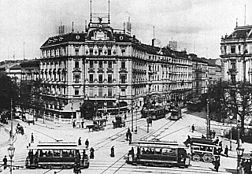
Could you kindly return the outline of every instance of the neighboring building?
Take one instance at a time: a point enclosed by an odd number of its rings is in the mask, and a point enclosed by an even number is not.
[[[44,108],[42,100],[39,94],[41,93],[40,89],[41,85],[40,80],[40,75],[39,77],[40,72],[39,68],[40,62],[37,58],[33,60],[25,60],[21,63],[20,64],[21,69],[21,73],[20,94],[20,108],[25,112],[29,112],[36,117],[42,117],[43,115],[44,114],[39,111]]]
[[[21,69],[20,64],[22,61],[23,60],[19,60],[13,61],[15,60],[8,60],[10,61],[5,61],[0,63],[0,70],[1,72],[5,72],[7,76],[11,77],[12,80],[18,85],[20,85],[21,77]]]
[[[221,38],[221,55],[220,55],[223,60],[224,64],[224,80],[235,82],[238,81],[243,81],[244,79],[244,71],[245,71],[245,75],[247,81],[251,83],[252,81],[252,25],[249,25],[245,26],[237,26],[232,33]],[[245,70],[244,70],[243,62],[245,58],[245,66],[246,64]]]
[[[217,83],[217,82],[222,80],[223,78],[222,68],[221,63],[219,59],[204,59],[207,63],[208,61],[208,83],[209,85],[213,84],[212,85]]]
[[[75,118],[79,119],[79,114],[75,115],[84,100],[91,100],[97,103],[99,108],[109,112],[116,102],[120,102],[122,105],[126,105],[129,109],[136,106],[143,106],[143,97],[149,94],[157,94],[168,100],[170,99],[179,100],[185,97],[192,87],[192,63],[190,58],[188,58],[186,52],[182,52],[174,51],[169,48],[161,48],[149,45],[143,44],[133,36],[121,31],[117,31],[110,27],[110,21],[103,18],[98,17],[96,21],[92,17],[85,33],[72,32],[51,37],[41,46],[42,57],[40,60],[40,71],[42,83],[42,96],[45,101],[46,111],[49,118],[59,119],[61,121],[66,121]]]
[[[189,56],[192,60],[192,76],[193,74],[192,81],[192,89],[194,97],[196,98],[207,92],[208,78],[208,62],[201,58],[198,58],[197,55],[193,54],[189,54]]]

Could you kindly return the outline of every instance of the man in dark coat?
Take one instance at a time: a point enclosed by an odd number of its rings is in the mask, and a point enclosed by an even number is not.
[[[89,140],[87,138],[85,142],[86,148],[90,147],[89,146]]]
[[[111,147],[111,151],[110,155],[111,157],[115,157],[114,148],[114,146]]]
[[[79,137],[78,141],[78,145],[81,145],[81,137]]]
[[[8,168],[7,167],[7,158],[8,157],[4,156],[3,161],[4,169]]]
[[[224,152],[224,153],[226,156],[227,158],[228,156],[228,146],[226,145]]]
[[[91,146],[90,151],[90,159],[94,159],[94,150]]]

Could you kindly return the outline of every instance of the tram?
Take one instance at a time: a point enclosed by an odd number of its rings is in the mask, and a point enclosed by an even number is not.
[[[143,110],[141,112],[142,116],[140,117],[145,118],[147,118],[148,117],[152,119],[152,120],[156,120],[159,119],[164,118],[166,113],[165,111],[166,111],[164,107],[157,107],[153,108],[149,108],[151,109],[143,108]]]
[[[170,167],[174,166],[181,167],[188,167],[190,164],[190,158],[187,153],[186,148],[185,146],[181,146],[176,143],[177,142],[156,141],[135,141],[137,142],[132,142],[131,146],[135,146],[129,151],[128,156],[126,162],[129,164],[138,164],[154,166],[165,166]]]
[[[171,109],[170,111],[170,115],[169,119],[172,120],[177,120],[181,118],[182,118],[181,109],[179,108],[175,109]]]
[[[40,142],[36,145],[31,146],[27,149],[29,150],[28,155],[26,159],[26,168],[34,169],[39,168],[73,168],[75,164],[77,164],[82,168],[88,168],[89,166],[89,158],[87,154],[87,149],[83,146],[76,145],[78,144],[74,142]]]

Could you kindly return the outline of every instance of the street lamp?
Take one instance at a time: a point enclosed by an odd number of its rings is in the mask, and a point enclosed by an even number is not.
[[[13,145],[12,143],[8,149],[9,156],[11,160],[10,171],[11,174],[12,174],[12,159],[14,156],[15,149]]]
[[[135,123],[136,121],[135,126],[135,133],[137,133],[137,118],[139,107],[137,104],[135,108],[136,110],[136,118]]]
[[[240,166],[240,159],[243,155],[244,149],[245,148],[237,147],[236,152],[237,150],[237,174],[239,174],[241,164]]]

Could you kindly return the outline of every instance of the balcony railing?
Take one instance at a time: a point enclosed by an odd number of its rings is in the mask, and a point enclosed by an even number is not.
[[[231,68],[228,70],[228,74],[231,75],[236,75],[238,72],[236,68]]]

